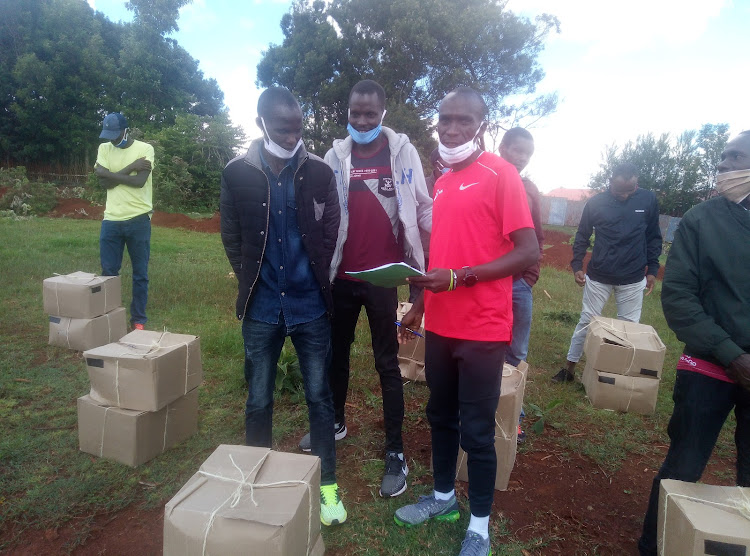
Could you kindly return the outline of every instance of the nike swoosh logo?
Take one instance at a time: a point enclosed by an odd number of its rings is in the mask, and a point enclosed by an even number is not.
[[[463,182],[459,188],[459,190],[463,191],[463,190],[467,189],[472,186],[478,184],[478,182],[476,182],[466,185],[463,184]]]

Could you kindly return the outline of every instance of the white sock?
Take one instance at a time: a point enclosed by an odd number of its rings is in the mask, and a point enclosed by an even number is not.
[[[471,514],[468,530],[476,533],[480,535],[486,540],[489,536],[488,531],[489,519],[489,515],[485,517],[476,517],[475,515]]]
[[[455,489],[452,489],[450,492],[446,493],[442,493],[435,490],[434,493],[434,497],[438,500],[446,501],[451,499],[455,494]]]

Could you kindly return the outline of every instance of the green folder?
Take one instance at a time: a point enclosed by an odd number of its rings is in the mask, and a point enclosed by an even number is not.
[[[362,271],[346,272],[346,274],[355,278],[369,282],[376,286],[385,287],[394,287],[407,284],[406,277],[423,276],[424,273],[403,262],[398,263],[391,263],[374,268]]]

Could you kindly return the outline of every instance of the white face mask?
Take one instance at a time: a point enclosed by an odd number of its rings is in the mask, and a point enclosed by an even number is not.
[[[750,193],[750,170],[740,170],[717,174],[716,179],[716,188],[718,192],[729,200],[736,203],[741,203]]]
[[[292,151],[287,150],[271,140],[269,135],[263,118],[261,116],[261,121],[265,132],[264,139],[264,145],[267,152],[276,157],[283,160],[288,160],[292,158],[303,144],[301,137]]]
[[[481,123],[473,138],[469,141],[457,147],[451,148],[446,147],[440,141],[438,149],[440,156],[447,164],[454,165],[464,161],[472,155],[477,150],[478,146],[476,139],[482,126]]]

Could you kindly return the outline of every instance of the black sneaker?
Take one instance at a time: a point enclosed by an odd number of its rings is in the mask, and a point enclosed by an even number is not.
[[[403,493],[407,489],[406,477],[408,474],[408,467],[405,461],[400,458],[398,453],[394,452],[387,452],[385,460],[385,473],[381,483],[380,496],[385,497],[394,497]]]
[[[337,442],[347,436],[347,428],[345,422],[340,423],[334,423],[334,437]],[[305,452],[311,452],[311,443],[310,434],[309,432],[299,441],[299,449]]]
[[[566,368],[561,368],[559,372],[551,378],[552,382],[559,383],[570,382],[574,382],[574,374],[569,372]]]

